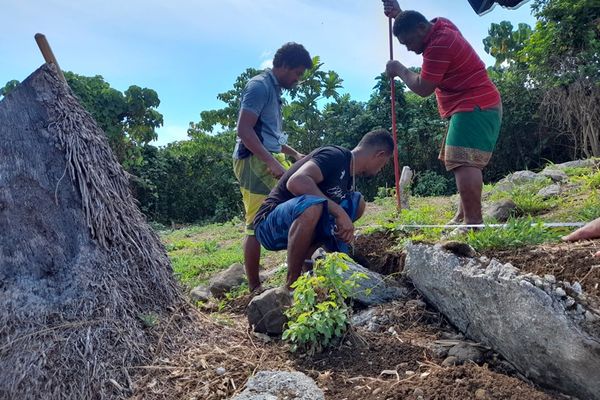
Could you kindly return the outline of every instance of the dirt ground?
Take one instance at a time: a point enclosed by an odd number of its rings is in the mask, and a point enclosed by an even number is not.
[[[438,313],[422,303],[406,300],[392,303],[372,309],[375,316],[384,316],[385,322],[375,330],[359,326],[337,346],[314,356],[290,353],[286,344],[275,338],[254,335],[247,325],[245,309],[252,296],[246,295],[229,304],[224,311],[198,312],[195,325],[202,328],[202,334],[182,332],[180,344],[172,348],[172,357],[156,359],[153,364],[137,370],[135,399],[227,399],[242,391],[249,376],[259,370],[299,370],[313,378],[328,399],[342,400],[443,399],[517,399],[539,400],[565,399],[569,397],[537,387],[516,372],[509,363],[488,348],[483,363],[451,366],[442,365],[445,354],[436,350],[442,346],[466,340]],[[486,256],[492,256],[530,272],[555,275],[558,280],[579,281],[589,293],[597,295],[600,276],[593,266],[599,264],[591,255],[598,242],[531,247],[517,250],[486,252]],[[405,258],[399,251],[391,250],[398,239],[387,233],[377,233],[357,238],[354,256],[375,270],[389,274],[400,272]],[[416,290],[411,293],[411,300],[421,300]]]
[[[509,262],[525,273],[530,272],[542,276],[549,274],[554,275],[558,281],[579,282],[587,294],[596,297],[600,297],[600,258],[592,257],[600,248],[600,240],[571,243],[566,243],[525,247],[516,249],[488,251],[484,253],[488,257],[497,259],[503,262]]]

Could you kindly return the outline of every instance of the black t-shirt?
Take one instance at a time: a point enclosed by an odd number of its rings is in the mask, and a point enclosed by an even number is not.
[[[330,199],[339,204],[350,193],[352,181],[350,167],[352,156],[351,151],[339,146],[326,146],[317,149],[295,164],[281,177],[276,187],[272,189],[269,195],[260,207],[254,220],[254,226],[260,222],[278,205],[295,197],[286,187],[289,179],[302,165],[311,160],[319,167],[324,178],[322,182],[317,185],[322,192]]]

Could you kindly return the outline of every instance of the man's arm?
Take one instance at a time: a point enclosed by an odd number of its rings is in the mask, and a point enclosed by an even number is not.
[[[291,156],[293,158],[297,161],[298,161],[304,157],[305,155],[299,152],[290,146],[286,145],[282,145],[282,152],[287,155]]]
[[[398,61],[394,60],[389,60],[386,66],[387,75],[391,78],[396,76],[400,77],[411,91],[422,97],[426,97],[432,94],[435,90],[436,84],[422,78],[421,75],[409,70],[408,68]]]
[[[336,234],[339,238],[348,243],[352,241],[354,233],[354,227],[350,218],[341,206],[330,199],[321,191],[317,185],[324,180],[322,172],[316,163],[311,160],[300,167],[289,179],[286,186],[289,191],[297,197],[304,194],[317,196],[328,199],[328,210],[333,215],[336,220],[336,225],[337,229]]]
[[[258,137],[254,129],[255,126],[258,119],[258,116],[249,111],[242,109],[239,115],[237,125],[237,134],[246,148],[267,165],[269,172],[276,178],[280,178],[285,172],[284,168],[264,146]]]

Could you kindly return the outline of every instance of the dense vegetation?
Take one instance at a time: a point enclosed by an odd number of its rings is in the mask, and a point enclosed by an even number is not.
[[[516,28],[506,21],[491,25],[488,37],[484,39],[485,50],[497,60],[488,71],[503,96],[504,116],[501,135],[490,166],[485,171],[485,179],[493,182],[513,170],[536,169],[548,161],[559,162],[580,157],[600,156],[600,3],[596,0],[533,0],[533,8],[537,21],[535,28],[520,23]],[[240,94],[247,80],[260,71],[248,68],[234,81],[232,89],[217,96],[225,105],[222,109],[201,111],[199,122],[190,123],[187,140],[156,148],[148,143],[157,138],[155,129],[162,125],[162,116],[156,109],[160,103],[157,93],[151,89],[131,86],[123,93],[113,88],[100,76],[86,77],[71,73],[65,74],[71,87],[104,130],[118,159],[131,174],[134,190],[143,210],[151,219],[162,222],[192,222],[225,221],[241,214],[241,200],[231,166],[231,159]],[[342,95],[343,79],[334,71],[326,70],[323,62],[316,56],[313,70],[307,71],[304,83],[286,96],[284,106],[285,127],[292,145],[305,152],[327,143],[353,147],[364,133],[379,127],[390,128],[390,84],[384,75],[376,76],[372,94],[367,102],[353,100],[349,94]],[[434,96],[424,99],[404,90],[402,83],[396,83],[399,154],[401,165],[408,165],[417,172],[413,188],[418,195],[435,195],[450,194],[455,190],[452,177],[436,158],[446,129],[446,122],[439,118]],[[389,165],[378,178],[358,183],[360,190],[371,200],[381,187],[393,187],[393,169]],[[0,96],[8,93],[18,82],[10,81],[0,91]]]

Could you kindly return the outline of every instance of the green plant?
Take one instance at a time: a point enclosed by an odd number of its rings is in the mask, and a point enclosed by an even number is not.
[[[144,326],[149,328],[153,327],[157,325],[159,321],[159,319],[157,315],[153,313],[142,313],[138,315],[139,320],[140,319]]]
[[[441,175],[433,171],[426,171],[416,175],[416,181],[412,187],[412,193],[416,196],[423,196],[421,197],[431,196],[448,195],[454,192],[455,187],[453,183],[453,179]]]
[[[543,226],[541,222],[536,222],[529,218],[510,220],[504,228],[487,228],[477,231],[471,231],[466,234],[466,241],[476,250],[517,248],[528,245],[534,245],[546,242],[557,241],[566,231],[565,229],[547,228]]]
[[[357,287],[357,280],[365,278],[364,274],[354,273],[346,280],[342,274],[349,269],[347,262],[351,261],[347,255],[340,253],[331,253],[326,256],[324,260],[318,260],[312,274],[303,274],[292,286],[294,290],[292,306],[285,311],[288,320],[287,328],[283,333],[282,339],[290,341],[292,345],[291,351],[303,350],[310,354],[320,351],[332,343],[334,339],[342,337],[348,329],[351,310],[345,301]]]

